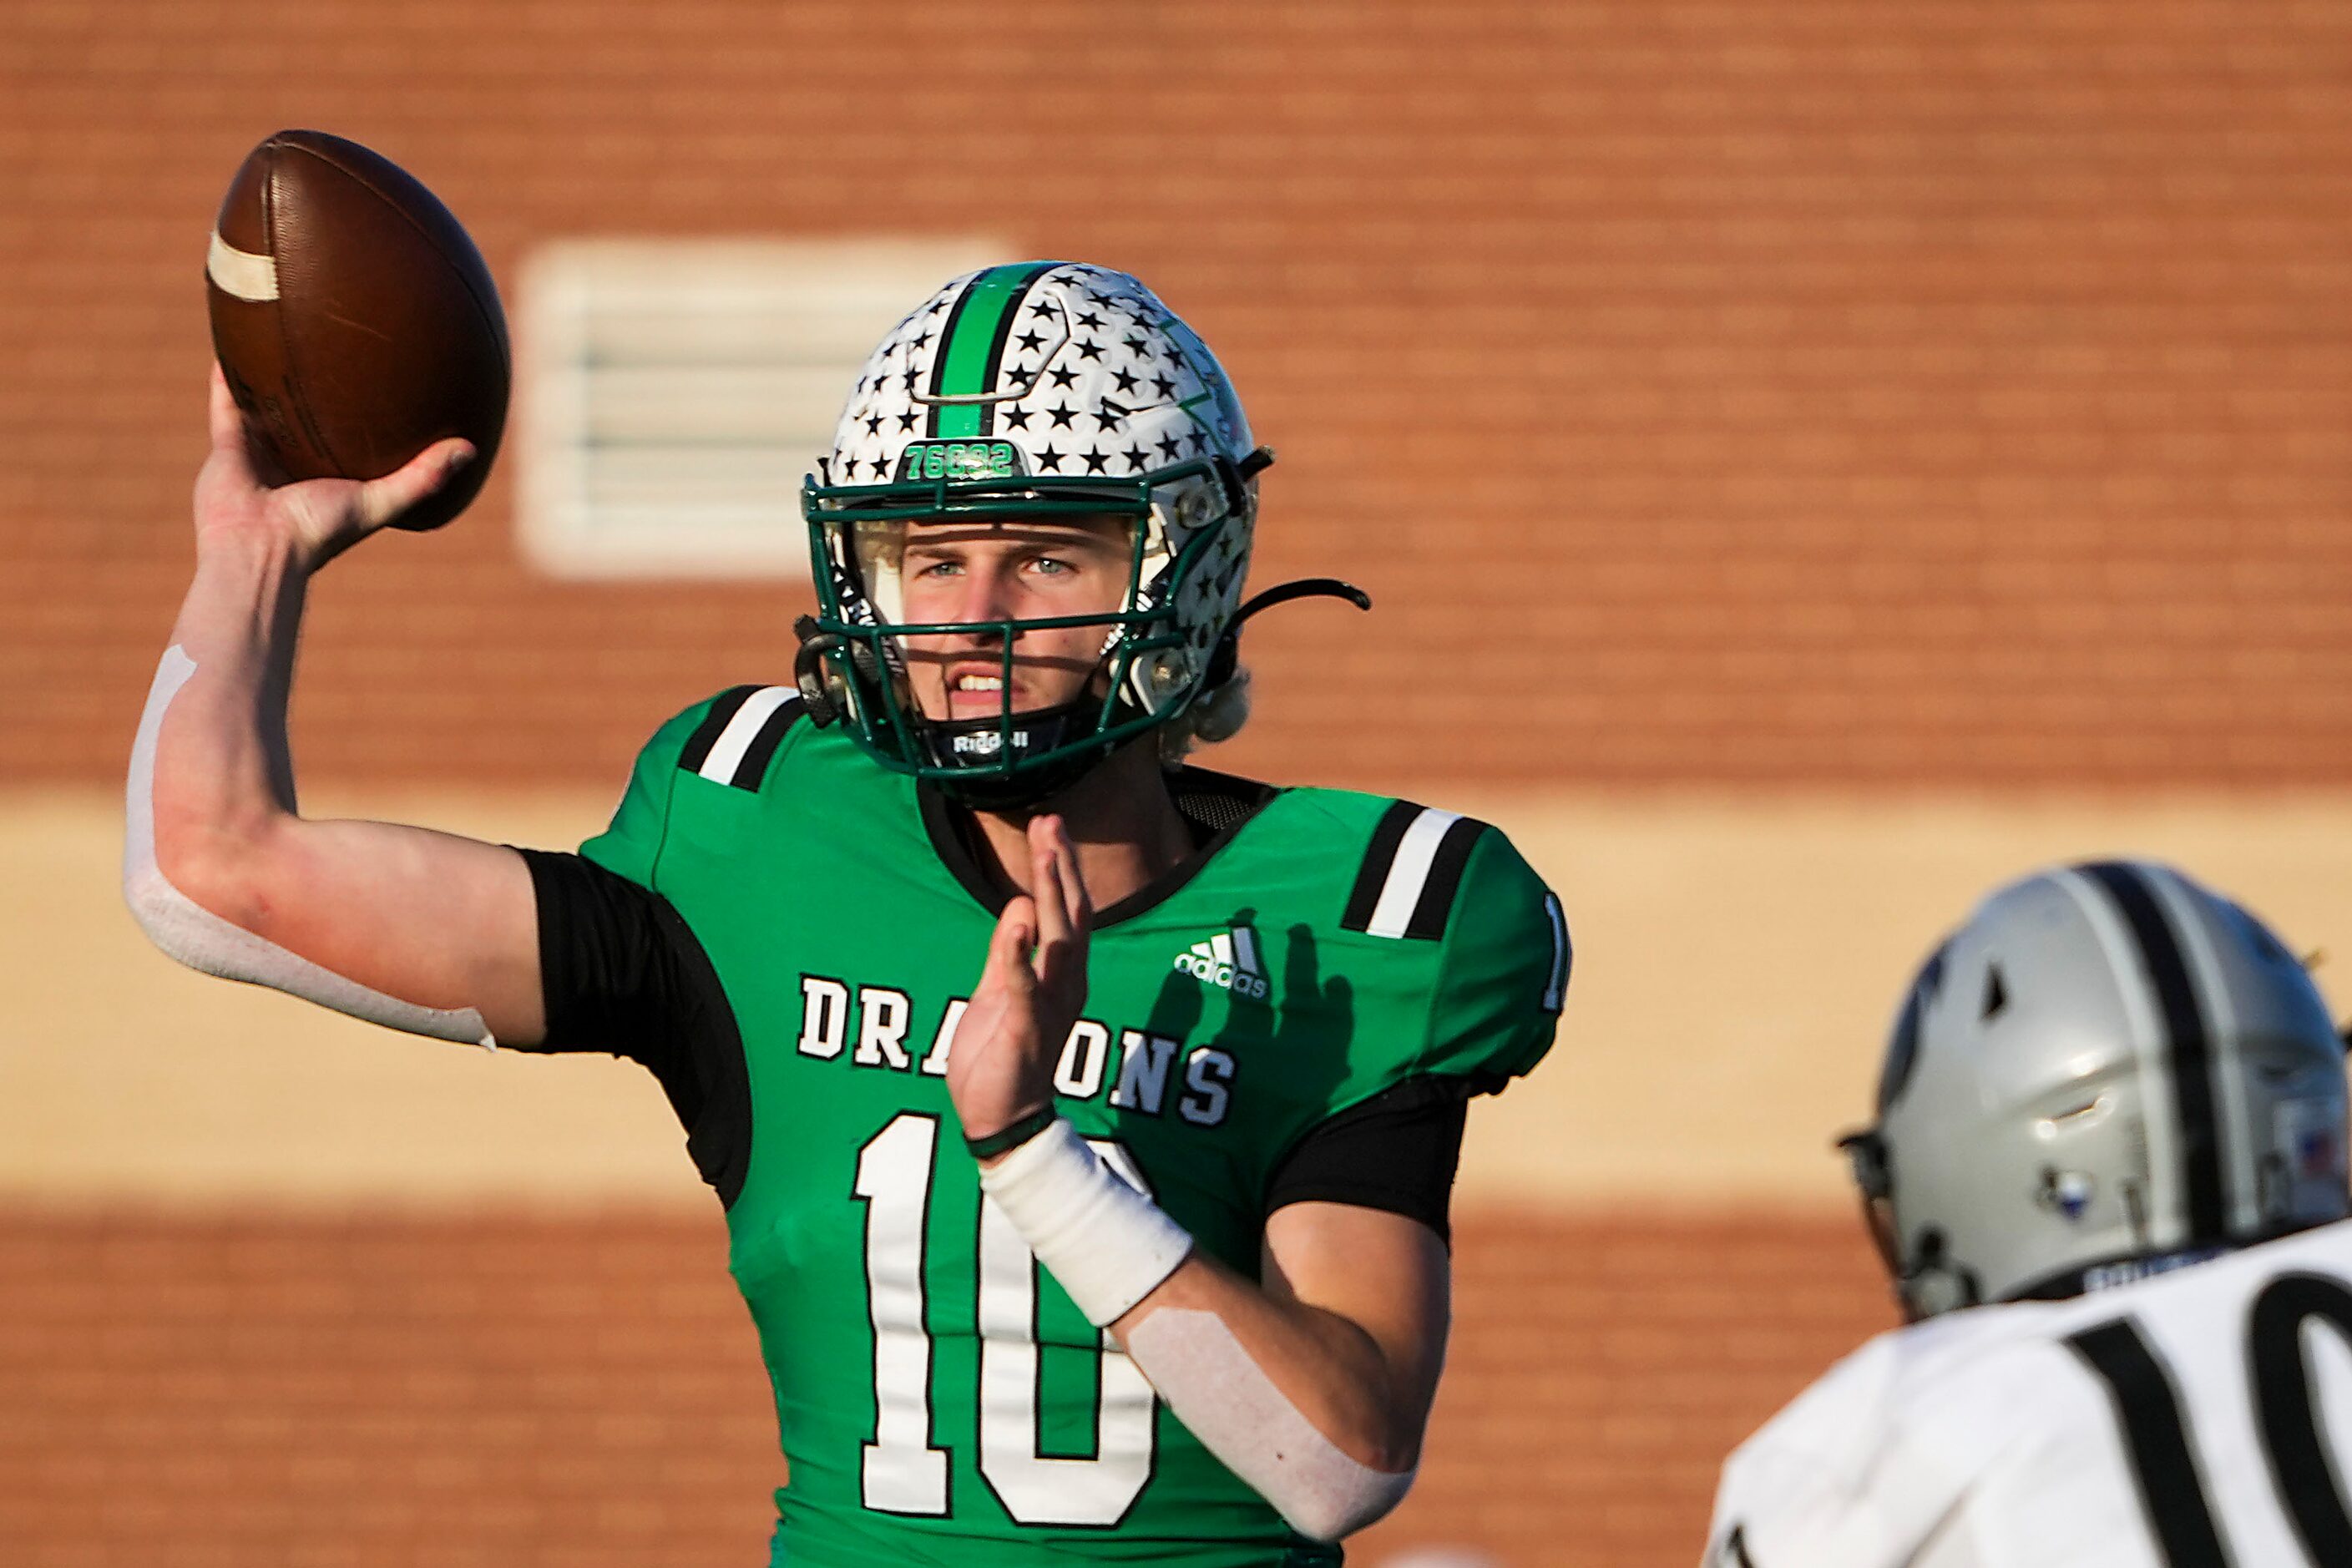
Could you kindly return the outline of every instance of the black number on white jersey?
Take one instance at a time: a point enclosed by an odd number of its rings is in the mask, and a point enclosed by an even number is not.
[[[2303,1336],[2306,1323],[2325,1321],[2352,1346],[2352,1289],[2328,1276],[2297,1271],[2269,1281],[2252,1301],[2245,1330],[2245,1357],[2258,1432],[2276,1494],[2311,1563],[2352,1565],[2352,1515],[2324,1444]],[[2137,1487],[2156,1540],[2169,1568],[2230,1568],[2232,1562],[2197,1470],[2190,1424],[2171,1376],[2135,1320],[2128,1315],[2070,1334],[2065,1342],[2106,1386],[2116,1413]]]

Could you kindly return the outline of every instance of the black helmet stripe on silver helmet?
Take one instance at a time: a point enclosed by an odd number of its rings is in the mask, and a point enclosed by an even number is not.
[[[2161,1031],[2160,1049],[2175,1114],[2171,1131],[2189,1228],[2179,1244],[2190,1247],[2225,1242],[2230,1237],[2225,1186],[2226,1152],[2214,1093],[2209,1026],[2190,966],[2147,871],[2130,863],[2108,861],[2080,865],[2075,871],[2097,886],[2123,917],[2152,994],[2154,1018]]]

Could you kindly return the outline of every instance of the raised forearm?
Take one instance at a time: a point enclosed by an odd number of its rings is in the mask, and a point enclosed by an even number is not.
[[[297,806],[285,722],[309,571],[293,542],[216,528],[199,536],[198,568],[173,631],[173,644],[193,665],[155,735],[154,804],[158,860],[175,879],[203,877],[207,859],[246,853]]]
[[[449,1039],[487,1042],[494,1032],[529,1042],[543,1028],[532,887],[527,866],[513,850],[412,827],[368,822],[306,822],[299,817],[285,721],[308,574],[431,491],[465,450],[444,442],[383,480],[316,480],[269,489],[254,475],[236,405],[215,372],[212,403],[213,450],[195,485],[197,569],[142,714],[126,781],[124,897],[151,941],[173,959],[210,973],[269,986],[391,1027]]]

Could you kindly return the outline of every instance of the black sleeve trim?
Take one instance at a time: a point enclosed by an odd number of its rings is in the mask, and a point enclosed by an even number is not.
[[[1487,1079],[1430,1076],[1409,1079],[1317,1125],[1295,1144],[1276,1168],[1267,1188],[1266,1214],[1302,1201],[1333,1202],[1399,1214],[1420,1222],[1450,1242],[1450,1194],[1457,1168],[1469,1098],[1495,1087]]]
[[[730,1207],[746,1179],[752,1131],[748,1074],[736,1019],[709,955],[667,899],[578,855],[521,849],[533,879],[546,1025],[545,1039],[523,1049],[541,1052],[603,1051],[638,1061],[655,1074],[688,1133],[688,1149],[703,1178]]]

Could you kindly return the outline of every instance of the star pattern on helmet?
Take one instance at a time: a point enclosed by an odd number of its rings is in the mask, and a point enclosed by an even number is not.
[[[998,326],[995,397],[976,405],[979,434],[1009,441],[1040,477],[1142,477],[1218,453],[1238,459],[1249,447],[1250,433],[1213,359],[1206,358],[1188,327],[1138,281],[1118,271],[1062,263],[1031,277],[1024,296]],[[948,323],[978,273],[954,279],[898,321],[861,368],[821,471],[830,482],[886,482],[900,473],[907,446],[941,427],[943,409],[914,395],[930,383],[951,337]],[[1225,523],[1192,552],[1194,569],[1150,585],[1145,597],[1168,608],[1183,640],[1171,675],[1166,660],[1152,660],[1133,678],[1141,685],[1191,679],[1238,603],[1252,530],[1245,517]],[[1223,495],[1213,477],[1194,474],[1155,483],[1155,502],[1170,560],[1223,514]],[[969,415],[946,428],[974,429]]]

